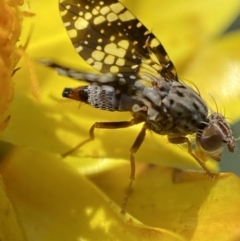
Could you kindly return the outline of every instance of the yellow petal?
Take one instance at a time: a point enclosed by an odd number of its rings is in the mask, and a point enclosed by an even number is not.
[[[0,229],[0,240],[3,241],[24,241],[27,239],[26,238],[23,231],[16,218],[14,210],[5,192],[5,188],[0,175],[0,224],[1,222]]]
[[[151,240],[184,241],[184,239],[170,231],[159,228],[150,227],[144,225],[133,217],[120,214],[120,208],[99,191],[92,183],[65,164],[56,156],[41,152],[25,148],[17,148],[0,164],[0,172],[4,179],[7,191],[10,198],[14,204],[19,219],[24,227],[28,240],[40,240],[51,241],[56,240],[60,241],[73,240]]]
[[[0,0],[0,6],[1,4],[0,13],[1,18],[0,21],[0,131],[5,129],[9,121],[10,116],[7,110],[11,101],[13,97],[13,90],[11,78],[16,63],[15,58],[16,60],[16,44],[20,35],[21,31],[21,26],[20,28],[21,20],[21,16],[17,9],[18,5],[20,5],[20,1],[13,1],[9,2],[4,0]]]
[[[194,241],[203,240],[216,240],[220,241],[237,240],[234,238],[239,237],[240,223],[240,178],[230,173],[221,174],[214,180],[210,179],[202,173],[180,171],[169,168],[164,168],[157,166],[147,166],[142,165],[138,167],[138,172],[132,194],[129,198],[127,209],[129,213],[148,226],[159,227],[171,230],[181,235],[188,240]],[[104,173],[97,174],[91,178],[106,194],[120,205],[122,200],[122,193],[127,184],[126,177],[129,177],[129,168],[123,167]]]

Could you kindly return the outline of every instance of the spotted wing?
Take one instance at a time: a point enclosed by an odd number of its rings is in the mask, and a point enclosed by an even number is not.
[[[142,74],[149,75],[157,77],[161,76],[170,81],[176,81],[178,80],[176,71],[164,48],[157,38],[140,22],[135,17],[132,13],[123,6],[124,5],[116,0],[60,0],[60,12],[65,26],[68,32],[70,38],[76,50],[83,59],[97,70],[103,73],[120,73],[123,78],[127,79],[134,76],[138,77]]]

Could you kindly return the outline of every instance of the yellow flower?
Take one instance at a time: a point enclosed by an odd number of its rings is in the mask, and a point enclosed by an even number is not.
[[[10,116],[6,112],[7,109],[13,97],[11,77],[14,71],[15,66],[17,57],[15,52],[16,46],[15,46],[20,34],[20,29],[21,19],[20,15],[15,7],[19,5],[18,1],[14,1],[10,4],[3,0],[1,0],[1,4],[0,15],[1,16],[0,23],[0,131],[4,130],[9,120]]]
[[[75,154],[63,160],[60,155],[88,137],[88,130],[95,121],[129,120],[131,116],[127,113],[115,113],[100,111],[84,105],[79,107],[79,103],[69,100],[61,100],[61,93],[64,88],[78,86],[79,82],[59,76],[53,71],[36,64],[36,71],[41,87],[38,104],[32,100],[28,81],[29,73],[23,59],[19,64],[20,70],[14,75],[15,85],[15,96],[10,108],[11,120],[7,128],[1,135],[2,140],[25,147],[15,147],[7,153],[0,166],[0,173],[3,178],[8,196],[15,207],[19,222],[29,240],[184,240],[235,240],[239,239],[240,208],[240,179],[232,174],[222,174],[213,181],[200,172],[190,172],[178,171],[170,167],[188,167],[197,166],[185,149],[168,143],[165,137],[155,135],[149,132],[144,143],[136,155],[138,166],[133,192],[128,203],[127,210],[132,216],[120,214],[120,207],[130,172],[129,159],[129,150],[139,131],[139,126],[123,130],[96,130],[96,140],[84,147]],[[213,97],[216,101],[219,110],[226,110],[225,114],[234,121],[239,118],[240,88],[238,81],[240,74],[240,50],[239,46],[240,34],[237,32],[224,36],[219,35],[234,19],[239,12],[240,3],[236,0],[226,1],[212,0],[207,3],[180,0],[174,4],[168,1],[153,0],[149,2],[139,0],[137,4],[132,1],[123,1],[126,5],[162,42],[176,66],[180,77],[196,84],[202,96],[212,109],[216,109]],[[30,10],[37,14],[34,19],[24,19],[22,41],[28,37],[32,21],[34,28],[30,44],[26,52],[34,59],[47,58],[81,69],[92,70],[76,53],[71,43],[60,18],[57,1],[43,1],[29,0]],[[146,163],[159,164],[150,168]]]

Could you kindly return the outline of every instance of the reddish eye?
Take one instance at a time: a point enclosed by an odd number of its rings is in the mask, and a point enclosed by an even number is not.
[[[224,139],[222,131],[215,125],[210,125],[204,129],[201,135],[197,139],[202,149],[208,152],[213,152],[217,150],[223,146],[224,144]]]

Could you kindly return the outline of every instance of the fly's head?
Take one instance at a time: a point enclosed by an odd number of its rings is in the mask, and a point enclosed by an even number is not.
[[[224,116],[219,113],[212,113],[208,118],[208,122],[203,129],[198,131],[196,136],[197,154],[202,156],[209,157],[217,161],[220,161],[221,159],[222,152],[225,145],[227,145],[228,149],[230,152],[234,152],[236,139],[232,136],[232,131]]]

